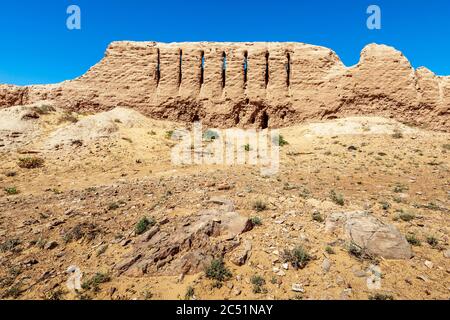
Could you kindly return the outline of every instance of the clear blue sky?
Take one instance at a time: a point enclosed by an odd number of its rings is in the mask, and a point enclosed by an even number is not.
[[[167,42],[186,41],[297,41],[330,47],[338,54],[346,65],[352,65],[358,62],[361,49],[367,44],[373,42],[391,45],[403,51],[415,67],[424,66],[441,75],[450,75],[450,0],[444,0],[295,0],[221,0],[197,0],[193,1],[163,0],[25,0],[2,0],[0,6],[0,83],[22,84],[53,83],[77,77],[101,59],[108,44],[116,40],[146,40]],[[378,4],[382,10],[382,29],[377,32],[366,29],[366,10],[369,4]],[[66,8],[72,4],[79,5],[82,11],[82,30],[70,32],[66,27]]]

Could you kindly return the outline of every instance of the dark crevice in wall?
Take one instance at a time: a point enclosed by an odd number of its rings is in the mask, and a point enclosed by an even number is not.
[[[269,125],[269,117],[266,111],[265,110],[262,114],[261,119],[260,128],[263,129],[267,129]]]
[[[201,63],[200,80],[200,86],[202,86],[204,82],[204,78],[205,62],[205,56],[204,51],[201,51]]]
[[[246,50],[244,53],[243,74],[244,72],[244,86],[246,86],[248,78],[248,53]]]
[[[195,122],[199,122],[200,120],[200,118],[198,114],[195,114],[192,118],[192,120],[190,121]]]
[[[266,60],[265,78],[265,87],[267,88],[269,81],[269,52],[267,51],[265,56]]]
[[[181,86],[182,78],[182,68],[183,56],[183,52],[181,49],[179,52],[179,69],[178,82],[178,86]]]
[[[223,52],[222,57],[223,61],[222,66],[222,88],[224,88],[226,84],[226,75],[227,61],[227,57],[225,52]]]
[[[288,88],[290,87],[290,83],[291,69],[291,57],[289,51],[286,56],[287,60],[286,65],[286,84]]]
[[[161,76],[160,59],[160,51],[161,50],[157,49],[157,62],[155,75],[157,87],[159,84]]]

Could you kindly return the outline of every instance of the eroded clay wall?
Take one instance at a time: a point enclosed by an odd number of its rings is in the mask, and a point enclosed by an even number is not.
[[[360,62],[353,67],[345,67],[334,52],[326,48],[298,43],[173,43],[169,44],[152,42],[115,42],[110,45],[103,59],[82,76],[74,80],[51,86],[32,86],[28,87],[0,86],[0,107],[34,102],[41,100],[52,100],[59,106],[73,110],[94,112],[123,106],[137,109],[147,115],[157,118],[184,121],[201,120],[208,125],[223,127],[236,126],[248,126],[261,127],[290,125],[312,119],[322,119],[353,115],[377,115],[393,117],[401,121],[449,131],[450,82],[448,77],[438,77],[424,67],[414,70],[401,52],[383,45],[369,45],[362,51]]]

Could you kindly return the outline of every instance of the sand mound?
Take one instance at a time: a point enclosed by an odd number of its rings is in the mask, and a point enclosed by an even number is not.
[[[35,137],[40,134],[40,128],[38,119],[40,118],[40,105],[31,105],[27,106],[20,106],[12,107],[0,110],[0,150],[3,151],[12,150],[30,144]]]
[[[144,124],[146,120],[146,118],[137,112],[127,109],[118,107],[110,111],[88,116],[75,123],[70,124],[60,128],[51,134],[45,143],[45,147],[51,149],[65,147],[63,146],[84,145],[102,139],[109,139],[117,137],[120,126],[121,127],[131,128],[140,126]]]
[[[338,119],[326,122],[312,123],[307,126],[306,134],[310,134],[320,136],[356,135],[385,135],[383,134],[391,135],[396,133],[407,134],[412,134],[417,133],[417,130],[402,124],[397,121],[380,117],[350,117],[342,119]]]

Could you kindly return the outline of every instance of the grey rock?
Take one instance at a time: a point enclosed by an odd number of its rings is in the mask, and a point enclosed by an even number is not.
[[[366,212],[362,211],[363,212],[334,213],[327,219],[326,228],[327,232],[335,232],[340,229],[345,232],[346,237],[368,254],[376,256],[380,256],[386,259],[410,259],[412,255],[411,247],[404,236],[398,230],[395,226],[385,223]]]
[[[322,263],[322,269],[325,273],[329,272],[331,267],[331,263],[329,259],[324,259]]]
[[[251,255],[251,253],[252,245],[250,241],[245,241],[243,245],[232,253],[230,261],[234,264],[238,266],[242,266],[243,265],[247,262]]]
[[[47,242],[44,246],[44,249],[49,250],[51,250],[57,247],[58,245],[59,244],[55,241],[51,241]]]

